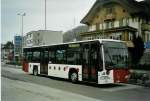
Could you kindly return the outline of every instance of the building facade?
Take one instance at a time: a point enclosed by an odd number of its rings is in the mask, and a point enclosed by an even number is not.
[[[63,42],[63,38],[62,31],[58,31],[44,30],[41,30],[37,31],[32,31],[27,33],[25,37],[24,35],[24,44],[23,42],[24,46],[25,47],[30,47],[34,46],[47,45],[61,43]]]
[[[145,42],[146,42],[150,41],[150,12],[149,14],[150,8],[150,3],[148,0],[141,2],[137,2],[133,0],[96,0],[95,4],[93,6],[89,11],[85,17],[81,20],[81,23],[88,25],[89,29],[88,32],[82,33],[80,34],[82,38],[82,40],[87,40],[96,39],[107,38],[121,40],[129,42],[133,39],[133,36],[141,36]]]

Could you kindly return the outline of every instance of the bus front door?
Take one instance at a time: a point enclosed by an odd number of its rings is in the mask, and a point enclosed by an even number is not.
[[[96,84],[97,80],[97,67],[98,69],[97,65],[98,65],[97,61],[98,61],[97,57],[98,53],[97,55],[98,52],[96,47],[98,46],[95,46],[95,49],[91,43],[91,45],[89,44],[84,44],[83,47],[83,53],[82,60],[83,72],[82,70],[83,76],[83,81],[95,82]]]

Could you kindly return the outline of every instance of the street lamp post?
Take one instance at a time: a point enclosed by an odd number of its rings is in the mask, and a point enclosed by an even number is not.
[[[21,38],[22,36],[21,40],[22,38],[21,43],[21,58],[23,58],[23,28],[24,22],[23,21],[23,17],[26,16],[26,13],[18,13],[17,15],[21,16]]]
[[[47,18],[46,15],[47,17],[46,12],[47,14],[46,9],[46,0],[45,1],[45,31],[47,28],[47,23],[46,22]]]

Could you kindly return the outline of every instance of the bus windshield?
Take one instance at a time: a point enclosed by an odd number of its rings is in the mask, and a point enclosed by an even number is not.
[[[105,64],[106,68],[110,68],[108,67],[115,68],[127,68],[128,66],[128,51],[126,45],[122,42],[108,42],[104,41],[103,43],[104,47]]]

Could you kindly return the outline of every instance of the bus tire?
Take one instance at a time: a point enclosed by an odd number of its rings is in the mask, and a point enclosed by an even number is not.
[[[37,76],[38,74],[38,68],[35,67],[33,70],[33,75]]]
[[[78,75],[77,72],[71,72],[70,75],[70,79],[72,83],[77,83],[78,79]]]

